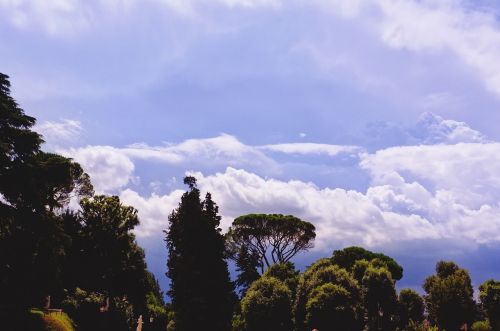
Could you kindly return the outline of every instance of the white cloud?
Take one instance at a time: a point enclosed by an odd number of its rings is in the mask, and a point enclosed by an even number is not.
[[[168,228],[168,217],[177,206],[183,193],[181,190],[176,190],[167,195],[161,196],[153,193],[151,196],[145,198],[141,196],[136,192],[127,188],[120,195],[120,199],[124,204],[132,206],[138,210],[140,221],[140,225],[135,229],[135,233],[141,237],[146,237],[158,235],[162,235],[162,231]]]
[[[484,204],[496,205],[500,199],[500,143],[474,144],[461,143],[454,145],[430,145],[394,147],[378,151],[373,154],[366,154],[362,157],[361,166],[370,172],[372,179],[372,185],[385,185],[392,179],[394,173],[410,182],[417,181],[436,194],[443,192],[452,197],[454,201],[474,209],[478,209]]]
[[[132,161],[118,149],[108,146],[89,146],[83,148],[63,150],[59,150],[58,153],[72,158],[77,162],[81,164],[83,168],[90,176],[95,189],[97,193],[111,193],[126,186],[132,178],[135,166]]]
[[[463,242],[462,248],[475,247],[480,244],[492,244],[500,242],[500,143],[466,144],[462,143],[453,145],[413,146],[388,148],[375,153],[362,155],[361,166],[371,174],[372,182],[365,193],[341,188],[319,188],[314,183],[297,180],[285,181],[262,177],[246,170],[229,167],[224,171],[211,175],[206,175],[201,172],[189,173],[197,177],[200,190],[211,192],[215,201],[219,204],[223,219],[222,225],[225,230],[236,216],[248,213],[278,213],[293,214],[315,224],[318,236],[315,249],[325,252],[342,245],[356,244],[371,247],[377,246],[410,244],[418,241],[441,240],[445,242]],[[147,222],[148,233],[154,233],[154,219]],[[143,208],[149,209],[145,198]],[[158,200],[161,196],[153,196],[152,201]],[[164,195],[164,199],[171,199],[171,195]]]
[[[234,217],[244,214],[256,212],[293,214],[316,225],[317,233],[316,250],[329,251],[336,245],[357,243],[369,246],[383,245],[393,241],[399,241],[435,238],[439,237],[439,232],[430,222],[418,215],[403,215],[380,209],[367,195],[354,191],[348,191],[340,188],[332,189],[328,188],[320,189],[313,184],[300,181],[282,181],[271,179],[266,179],[243,170],[228,168],[224,173],[220,173],[210,176],[205,176],[200,173],[195,173],[201,189],[211,192],[215,201],[221,206],[221,211],[224,217],[223,227],[227,228]]]
[[[355,153],[359,152],[363,149],[357,146],[335,145],[328,144],[310,143],[287,143],[283,144],[279,144],[265,145],[260,147],[260,149],[289,154],[298,154],[302,155],[313,154],[325,154],[331,156],[335,156],[342,153]]]
[[[489,143],[493,141],[487,139],[481,132],[471,128],[467,123],[443,118],[430,112],[425,112],[420,115],[416,124],[411,126],[404,126],[398,123],[386,122],[374,122],[369,124],[365,130],[365,140],[367,140],[369,145],[375,145],[379,149],[391,146],[414,145],[458,144],[459,143]]]
[[[42,123],[35,126],[34,130],[42,134],[44,139],[47,143],[56,145],[62,142],[71,142],[79,137],[82,131],[82,127],[80,122],[76,120],[66,119],[59,121],[46,121]]]
[[[176,165],[184,164],[186,168],[201,167],[210,167],[243,166],[247,168],[264,170],[268,173],[275,174],[280,172],[280,165],[257,148],[243,144],[233,136],[224,134],[217,137],[204,139],[189,139],[177,144],[156,147],[143,144],[137,144],[122,148],[107,146],[88,146],[80,148],[64,149],[59,149],[58,152],[66,156],[71,157],[81,164],[84,169],[90,176],[98,192],[111,192],[124,187],[132,180],[135,167],[134,160],[147,160]]]
[[[465,122],[463,122],[452,120],[446,120],[439,116],[428,112],[421,115],[413,133],[418,138],[420,138],[421,142],[425,144],[437,144],[442,143],[446,144],[465,143],[476,143],[489,142],[482,133],[469,127]]]
[[[257,148],[242,143],[236,137],[222,133],[221,135],[213,138],[199,139],[189,139],[177,144],[168,144],[165,146],[151,146],[143,144],[135,144],[121,150],[122,153],[133,159],[147,159],[173,164],[189,163],[191,168],[195,166],[224,166],[242,166],[260,169],[265,169],[271,173],[278,173],[280,169],[279,165],[272,159]]]
[[[387,183],[370,187],[366,194],[335,188],[320,189],[313,184],[299,181],[280,181],[272,179],[266,179],[243,170],[229,168],[224,172],[209,176],[199,173],[195,174],[202,189],[212,192],[214,199],[219,203],[224,219],[224,227],[228,226],[233,218],[242,214],[255,212],[274,213],[288,213],[296,215],[315,224],[317,228],[317,250],[331,250],[333,245],[346,244],[360,244],[368,246],[377,246],[419,240],[445,239],[462,240],[475,244],[499,242],[500,238],[500,206],[497,200],[490,204],[484,203],[475,207],[467,201],[462,201],[454,193],[455,188],[441,189],[433,193],[422,184],[417,182],[408,182],[395,173],[385,179]]]
[[[73,156],[90,174],[97,189],[106,192],[121,192],[122,201],[138,208],[142,223],[136,234],[142,237],[152,236],[165,228],[169,213],[177,206],[182,191],[176,190],[162,196],[157,192],[145,198],[127,186],[134,177],[134,159],[143,159],[202,168],[208,164],[214,164],[226,170],[215,173],[193,172],[202,191],[210,191],[215,201],[220,205],[223,218],[222,226],[225,230],[236,216],[252,212],[293,214],[315,224],[317,228],[317,250],[328,251],[340,245],[357,244],[371,247],[407,243],[423,240],[463,241],[472,247],[481,244],[491,244],[500,241],[500,144],[490,142],[408,146],[386,148],[371,154],[361,153],[360,167],[370,173],[371,183],[365,192],[335,188],[320,188],[313,183],[296,180],[287,181],[264,177],[251,171],[247,167],[265,168],[278,165],[264,151],[289,153],[303,155],[322,153],[334,156],[345,151],[351,153],[360,151],[358,147],[315,144],[287,144],[256,146],[245,145],[232,136],[222,135],[216,138],[187,140],[178,144],[155,147],[136,145],[121,149],[107,146],[94,146],[66,151],[66,155]],[[432,133],[425,136],[439,141],[456,140],[457,130],[462,133],[462,139],[473,140],[481,135],[463,123],[444,120],[434,115],[425,115],[422,125]],[[153,181],[149,187],[159,190],[161,184]]]

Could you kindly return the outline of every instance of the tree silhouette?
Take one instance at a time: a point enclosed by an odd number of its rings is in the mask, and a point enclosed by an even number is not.
[[[419,323],[423,322],[424,314],[424,302],[422,297],[415,291],[411,289],[402,289],[399,294],[398,300],[399,312],[399,324],[401,329],[405,330],[410,322]]]
[[[441,261],[436,264],[436,274],[429,277],[425,280],[423,287],[427,294],[424,297],[429,318],[442,329],[449,330],[459,330],[462,325],[466,323],[470,326],[473,318],[475,305],[473,297],[473,290],[470,277],[467,271],[458,267],[454,262]]]
[[[233,252],[238,252],[245,248],[258,255],[260,260],[261,272],[264,272],[264,267],[269,268],[272,264],[279,263],[285,264],[298,253],[312,248],[315,237],[315,226],[292,215],[270,214],[247,214],[239,217],[235,219],[226,236],[228,243],[229,250]]]
[[[396,281],[401,279],[403,275],[403,269],[395,260],[388,256],[381,253],[376,253],[365,249],[361,247],[351,246],[353,247],[348,247],[341,250],[336,250],[333,252],[332,259],[333,263],[338,265],[348,270],[352,270],[356,262],[360,260],[365,260],[369,262],[374,259],[380,260],[384,262],[391,273],[392,279]]]
[[[224,258],[225,243],[219,227],[220,219],[217,206],[213,201],[209,192],[203,201],[200,200],[200,192],[196,186],[196,180],[192,177],[186,177],[185,182],[189,187],[188,191],[184,193],[177,209],[173,211],[169,218],[169,227],[166,231],[166,242],[168,250],[167,275],[171,280],[169,293],[172,299],[172,307],[175,314],[175,325],[178,330],[229,330],[231,326],[232,311],[234,300],[233,286],[230,280],[226,262]]]
[[[492,328],[495,331],[500,331],[500,281],[496,281],[492,279],[490,279],[481,284],[479,288],[480,292],[480,296],[481,303],[487,315]]]

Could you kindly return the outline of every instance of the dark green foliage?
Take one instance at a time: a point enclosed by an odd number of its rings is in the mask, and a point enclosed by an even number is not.
[[[69,214],[65,216],[66,222],[65,226],[75,239],[70,253],[74,254],[71,258],[72,262],[69,271],[74,273],[68,276],[67,284],[69,288],[77,286],[95,291],[108,293],[111,297],[127,295],[137,308],[145,308],[145,297],[148,292],[148,286],[146,266],[144,259],[144,252],[136,243],[134,234],[131,232],[139,223],[136,210],[132,207],[122,205],[118,197],[96,196],[91,199],[84,199],[81,203],[81,212],[75,217]],[[129,284],[134,284],[133,288]]]
[[[473,323],[471,328],[472,330],[473,331],[491,331],[493,330],[488,320],[484,321],[478,321]]]
[[[261,268],[259,256],[256,252],[250,250],[242,246],[239,250],[235,259],[236,265],[236,270],[238,273],[237,278],[235,284],[240,290],[240,295],[243,296],[250,285],[260,277],[258,270],[258,268]]]
[[[52,153],[46,153],[40,150],[41,136],[31,130],[36,120],[24,114],[10,95],[10,84],[7,76],[0,74],[0,253],[0,312],[20,316],[26,312],[27,307],[37,307],[44,304],[45,298],[50,295],[52,307],[61,305],[64,287],[73,291],[78,285],[90,291],[111,294],[114,310],[111,318],[123,321],[130,327],[132,316],[132,302],[137,313],[148,313],[148,292],[156,298],[155,305],[159,310],[163,303],[156,280],[149,282],[143,251],[136,243],[132,230],[138,223],[137,212],[131,207],[122,206],[118,198],[99,196],[89,199],[93,194],[93,188],[89,177],[78,164],[68,158]],[[82,210],[77,213],[63,210],[68,206],[70,199],[81,202]]]
[[[164,294],[160,288],[158,281],[151,272],[147,271],[146,274],[146,286],[144,290],[145,296],[145,309],[141,309],[137,304],[134,304],[134,310],[142,314],[143,318],[146,322],[146,326],[142,328],[149,331],[164,331],[168,322],[168,315],[169,311],[164,299]]]
[[[37,154],[13,170],[17,173],[5,180],[6,186],[3,192],[9,202],[19,208],[22,207],[41,212],[47,209],[51,212],[68,204],[70,196],[81,197],[90,197],[93,193],[93,188],[90,182],[88,175],[84,173],[80,165],[65,157],[51,153],[38,152]]]
[[[422,297],[415,291],[411,289],[402,289],[399,294],[398,300],[399,312],[399,325],[401,329],[406,329],[410,322],[416,323],[418,324],[422,322],[424,317],[424,302]]]
[[[242,309],[242,314],[247,331],[287,331],[291,330],[291,292],[284,283],[273,277],[263,277],[253,283],[247,292],[241,303]]]
[[[470,277],[467,271],[458,267],[455,263],[451,262],[439,261],[436,266],[436,275],[429,276],[425,281],[423,287],[427,294],[424,297],[430,321],[438,325],[440,329],[451,330],[458,330],[462,325],[467,324],[470,326],[473,319],[475,304],[473,298],[473,290]]]
[[[327,283],[314,289],[311,293],[306,305],[306,324],[310,330],[314,329],[325,330],[337,329],[346,331],[359,329],[359,324],[357,320],[357,315],[356,306],[358,303],[355,298],[351,293],[341,286]]]
[[[210,194],[206,195],[204,201],[200,201],[200,192],[197,188],[195,178],[187,177],[184,182],[189,185],[189,190],[183,194],[178,208],[172,212],[169,218],[169,228],[166,232],[166,241],[168,250],[167,275],[171,280],[171,287],[169,293],[172,299],[172,307],[175,313],[175,325],[178,330],[229,330],[231,326],[232,313],[234,298],[233,286],[229,279],[227,264],[224,258],[225,243],[219,227],[220,219],[218,208],[211,198]]]
[[[355,279],[345,270],[336,265],[333,265],[330,259],[320,259],[309,267],[301,276],[299,281],[294,308],[295,325],[298,330],[308,330],[307,320],[307,304],[312,297],[314,290],[326,284],[336,285],[349,293],[349,304],[355,314],[355,324],[354,329],[361,329],[362,319],[361,290]]]
[[[116,297],[110,300],[108,295],[96,292],[89,292],[76,288],[73,293],[68,293],[61,304],[63,308],[70,316],[76,324],[78,330],[87,331],[92,331],[96,330],[100,331],[111,330],[124,331],[131,330],[134,324],[133,306],[124,298],[120,298]]]
[[[100,312],[100,308],[106,306],[106,296],[100,293],[94,292],[87,292],[77,287],[72,293],[68,293],[60,305],[70,316],[76,324],[79,330],[90,330],[100,323],[102,313]]]
[[[353,266],[351,272],[353,276],[358,282],[360,285],[361,283],[366,271],[370,265],[370,262],[364,259],[360,260],[357,260]]]
[[[334,250],[332,258],[333,263],[338,265],[350,271],[351,271],[355,264],[359,260],[363,260],[372,261],[373,259],[377,259],[387,265],[387,269],[391,272],[392,279],[396,281],[401,279],[403,275],[403,268],[393,259],[381,253],[376,253],[372,252],[360,247],[352,246],[354,247],[348,247],[341,250]]]
[[[239,217],[235,219],[226,236],[229,250],[234,255],[242,249],[246,249],[259,256],[261,271],[276,263],[286,263],[298,253],[307,250],[313,246],[313,242],[315,238],[315,226],[292,215],[270,214],[247,214]]]
[[[387,331],[395,329],[395,314],[397,310],[397,298],[393,280],[391,274],[387,269],[370,266],[365,272],[362,281],[364,303],[366,312],[366,322],[368,330],[382,330]]]
[[[482,306],[487,315],[493,331],[500,331],[500,281],[496,281],[492,279],[481,284],[479,288],[480,292],[479,296],[481,301]]]
[[[12,183],[17,183],[17,180],[22,179],[22,170],[25,163],[30,163],[40,149],[40,145],[43,141],[40,135],[30,129],[36,123],[34,118],[26,115],[16,102],[10,95],[10,84],[8,76],[0,73],[0,191],[6,200],[12,204],[16,204],[19,198],[22,198],[23,187],[13,187]]]
[[[92,186],[88,177],[78,164],[67,158],[57,155],[40,151],[41,136],[31,130],[36,120],[24,114],[10,94],[10,84],[6,75],[0,73],[0,197],[0,252],[0,305],[13,305],[18,307],[36,305],[48,294],[60,291],[62,267],[66,254],[65,248],[70,239],[64,232],[61,217],[55,212],[67,204],[71,195],[78,198],[92,193]]]
[[[263,277],[272,277],[276,278],[284,283],[290,290],[293,298],[295,297],[296,289],[298,284],[300,271],[296,271],[293,262],[288,262],[282,265],[281,263],[272,265],[263,275]]]

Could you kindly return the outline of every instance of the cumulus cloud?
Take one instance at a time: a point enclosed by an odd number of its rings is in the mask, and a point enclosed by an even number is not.
[[[394,147],[378,151],[376,153],[363,155],[360,165],[371,173],[372,185],[384,185],[393,178],[394,173],[411,182],[415,181],[423,184],[436,195],[442,193],[453,200],[472,208],[479,208],[484,204],[496,205],[500,199],[500,143],[476,144],[461,143],[453,145],[427,145]]]
[[[479,143],[488,141],[482,133],[469,127],[465,122],[463,122],[452,120],[446,120],[439,116],[428,112],[421,115],[417,124],[413,131],[414,136],[420,139],[422,143],[429,144],[438,144],[442,143],[446,144],[463,143]]]
[[[83,168],[90,176],[95,189],[97,193],[112,193],[119,189],[124,188],[132,179],[135,166],[131,160],[118,149],[110,146],[89,146],[82,148],[63,150],[57,151],[61,154],[72,158],[77,162],[81,164]]]
[[[500,143],[489,142],[478,132],[461,122],[443,119],[436,115],[424,114],[417,127],[422,135],[420,139],[433,144],[391,147],[369,153],[355,146],[298,143],[257,146],[245,145],[233,136],[225,135],[207,139],[190,139],[177,144],[169,144],[158,147],[135,145],[124,148],[115,148],[108,146],[93,146],[65,151],[66,155],[74,157],[92,177],[98,191],[119,193],[123,201],[138,208],[142,224],[137,230],[138,237],[147,238],[165,229],[169,213],[177,206],[182,191],[174,190],[164,196],[159,193],[161,184],[157,180],[149,185],[153,192],[150,196],[143,196],[128,186],[134,178],[134,160],[151,160],[171,164],[189,165],[190,169],[205,169],[202,164],[216,164],[219,168],[189,173],[197,178],[200,189],[204,192],[210,191],[221,208],[223,229],[227,229],[235,217],[252,212],[293,214],[315,224],[318,233],[316,250],[327,251],[339,246],[353,244],[375,247],[429,240],[442,240],[446,242],[463,241],[468,246],[497,243],[500,238]],[[371,181],[365,190],[348,190],[337,187],[319,187],[311,182],[270,178],[247,168],[265,169],[280,165],[268,153],[292,153],[306,158],[317,153],[334,157],[342,153],[359,153],[359,167],[368,173]]]
[[[140,220],[140,225],[135,229],[135,233],[140,237],[145,237],[162,235],[162,231],[168,228],[168,217],[173,210],[177,207],[183,192],[180,190],[173,190],[170,194],[161,196],[153,193],[150,197],[142,197],[136,192],[130,189],[127,189],[120,193],[120,198],[123,204],[130,205],[138,209],[138,212]]]
[[[381,149],[392,146],[411,145],[426,145],[447,144],[470,143],[488,143],[493,141],[486,138],[484,134],[472,128],[465,122],[447,119],[430,112],[425,112],[420,115],[416,124],[411,126],[406,126],[396,123],[382,121],[370,123],[365,130],[366,139],[371,147],[373,144],[377,149]]]
[[[460,143],[452,145],[421,145],[386,148],[371,154],[365,152],[361,157],[360,166],[371,174],[371,183],[364,192],[339,188],[321,188],[313,183],[299,180],[280,180],[263,177],[246,170],[229,167],[223,171],[212,174],[197,172],[189,173],[196,177],[200,188],[203,192],[210,191],[215,201],[220,205],[223,218],[222,226],[226,230],[234,218],[240,215],[253,212],[294,214],[315,224],[318,235],[315,250],[329,251],[335,247],[354,244],[372,247],[381,247],[393,245],[412,245],[416,242],[432,240],[447,242],[462,242],[461,247],[477,247],[482,244],[493,244],[500,241],[500,149],[500,143]],[[148,199],[139,200],[148,211],[148,200],[153,202],[163,199],[171,201],[173,193],[162,196],[154,195]],[[155,220],[149,216],[144,227],[150,229],[140,234],[145,236],[155,232]]]
[[[82,126],[80,122],[76,120],[64,119],[60,121],[46,121],[36,125],[34,130],[42,134],[45,141],[50,144],[59,144],[62,142],[71,142],[80,136],[82,130]]]
[[[396,238],[403,240],[434,237],[437,235],[426,220],[416,216],[402,216],[398,219],[394,213],[381,211],[367,196],[359,192],[345,190],[338,188],[332,189],[328,188],[320,189],[312,183],[307,183],[300,181],[280,181],[272,179],[266,179],[243,170],[228,168],[225,172],[210,176],[204,176],[200,173],[195,174],[202,189],[211,191],[215,200],[220,204],[226,228],[233,218],[242,214],[254,212],[275,213],[288,213],[296,215],[315,224],[318,236],[315,249],[322,250],[330,250],[335,245],[344,244],[361,243],[368,246],[380,245]]]
[[[194,173],[202,189],[212,192],[214,199],[220,204],[224,219],[223,225],[226,229],[234,217],[250,212],[281,213],[290,213],[310,221],[316,225],[318,235],[316,249],[327,251],[340,244],[360,244],[372,247],[420,240],[443,239],[464,240],[476,245],[497,242],[500,238],[500,206],[496,200],[490,204],[484,202],[477,206],[456,196],[456,188],[440,189],[433,192],[417,181],[407,181],[395,172],[385,178],[384,183],[372,185],[365,193],[337,188],[318,188],[315,184],[298,181],[280,181],[272,179],[266,179],[241,169],[228,168],[225,172],[207,176],[200,173]]]

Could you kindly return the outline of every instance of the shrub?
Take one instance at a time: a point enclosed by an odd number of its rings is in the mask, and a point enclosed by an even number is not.
[[[49,314],[45,314],[41,317],[44,323],[44,331],[75,331],[73,323],[67,314],[63,313],[51,313]]]
[[[489,321],[485,320],[486,321],[478,321],[472,324],[472,331],[491,331],[492,329],[490,325]]]

